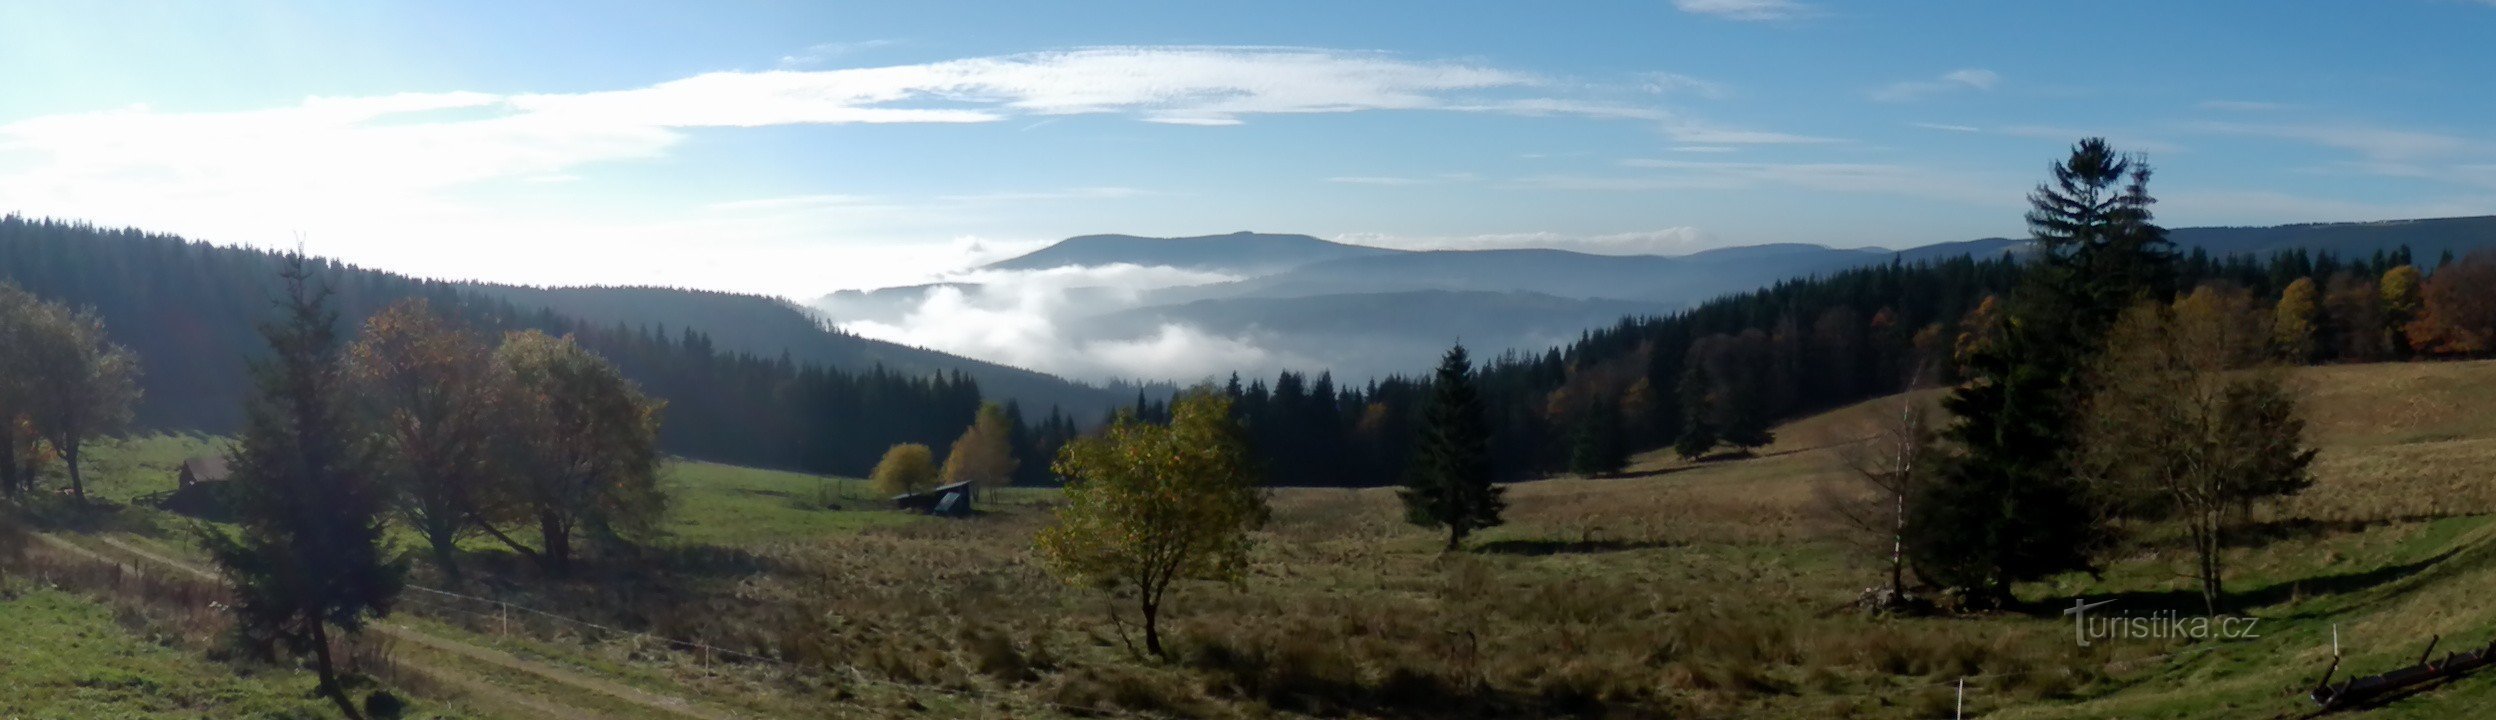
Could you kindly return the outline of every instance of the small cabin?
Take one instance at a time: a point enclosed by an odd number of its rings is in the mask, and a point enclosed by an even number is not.
[[[221,483],[227,481],[231,475],[226,457],[219,455],[204,455],[185,459],[180,465],[177,472],[178,487],[187,488],[197,485],[211,483]]]
[[[898,509],[945,517],[967,517],[974,513],[973,500],[976,494],[975,483],[966,481],[939,487],[926,491],[895,496],[892,500]]]

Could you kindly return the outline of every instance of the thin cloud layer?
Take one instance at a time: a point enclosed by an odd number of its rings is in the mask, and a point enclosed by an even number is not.
[[[1230,372],[1265,372],[1311,364],[1308,359],[1266,350],[1255,338],[1224,336],[1179,323],[1163,323],[1143,333],[1114,334],[1095,327],[1090,318],[1143,305],[1151,290],[1240,280],[1232,275],[1174,268],[1118,264],[1025,271],[977,270],[947,275],[947,282],[893,313],[840,307],[832,319],[842,330],[863,337],[934,349],[1088,381],[1128,379],[1192,382]]]
[[[1451,236],[1419,236],[1378,233],[1351,233],[1334,236],[1332,240],[1345,243],[1411,250],[1475,250],[1521,248],[1552,249],[1603,255],[1679,255],[1706,248],[1712,237],[1696,227],[1674,227],[1650,231],[1580,235],[1551,232],[1503,233]]]
[[[1674,0],[1674,7],[1685,12],[1738,21],[1768,21],[1792,19],[1807,16],[1815,12],[1811,6],[1792,0]]]
[[[1992,70],[1970,68],[1951,71],[1931,80],[1915,80],[1898,82],[1873,90],[1870,95],[1873,100],[1884,102],[1907,102],[1935,95],[1957,91],[1990,91],[2000,82],[2000,76]]]

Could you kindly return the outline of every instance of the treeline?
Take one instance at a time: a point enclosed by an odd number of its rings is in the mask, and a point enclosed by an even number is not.
[[[1619,471],[1632,451],[1672,445],[1693,456],[1765,445],[1776,422],[1916,387],[1943,387],[1963,380],[1957,359],[2001,323],[2009,295],[2033,270],[2022,254],[1861,267],[1720,298],[1671,315],[1631,318],[1543,354],[1506,354],[1480,368],[1478,382],[1493,434],[1493,465],[1503,481],[1561,472],[1597,475]],[[2423,357],[2479,357],[2496,350],[2496,256],[2440,257],[2427,266],[2403,247],[2355,258],[2295,249],[2263,257],[2190,252],[2170,262],[2179,288],[2216,284],[2243,290],[2283,322],[2274,337],[2299,362],[2365,362]],[[1429,381],[1395,376],[1356,386],[1336,385],[1330,376],[1283,372],[1271,381],[1233,379],[1223,387],[1252,440],[1268,485],[1378,486],[1402,481]],[[1167,420],[1167,406],[1139,397],[1134,408],[1143,418]]]
[[[457,284],[422,280],[315,259],[312,270],[331,292],[328,304],[348,330],[395,302],[419,298],[451,322],[489,337],[529,329],[572,340],[610,361],[668,410],[659,441],[666,453],[722,462],[852,475],[865,474],[890,445],[916,441],[943,450],[973,419],[981,403],[978,385],[959,373],[912,375],[876,367],[855,371],[725,350],[697,329],[594,324],[480,295]],[[269,352],[254,327],[269,311],[285,261],[276,253],[196,242],[169,235],[12,215],[0,218],[0,283],[12,284],[39,298],[87,312],[150,370],[136,380],[140,398],[130,418],[132,428],[230,434],[241,428],[249,389],[247,362]],[[1048,457],[1075,429],[1076,421],[1058,412],[1011,407],[1022,457]],[[1024,469],[1024,481],[1044,481],[1046,467]]]

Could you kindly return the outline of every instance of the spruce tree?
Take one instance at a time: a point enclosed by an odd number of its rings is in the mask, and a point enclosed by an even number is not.
[[[386,495],[376,479],[372,450],[352,426],[328,289],[314,287],[309,262],[298,252],[285,258],[281,320],[261,328],[274,356],[254,367],[260,395],[247,409],[247,421],[229,457],[237,533],[204,530],[202,540],[233,586],[236,600],[231,609],[243,640],[258,648],[311,655],[320,678],[320,689],[351,717],[357,712],[338,681],[331,652],[332,627],[350,635],[360,630],[367,617],[386,616],[404,583],[405,567],[382,537]]]
[[[1493,484],[1489,427],[1481,399],[1473,383],[1471,363],[1462,344],[1449,349],[1434,375],[1429,401],[1405,487],[1399,494],[1406,505],[1408,520],[1418,526],[1448,529],[1447,551],[1457,550],[1470,532],[1503,524],[1504,489]]]
[[[1609,475],[1620,472],[1627,464],[1628,452],[1620,421],[1620,411],[1610,402],[1597,402],[1590,407],[1576,429],[1572,442],[1569,466],[1571,472],[1586,477]]]
[[[2033,192],[2028,219],[2038,254],[2017,292],[1998,337],[1973,349],[1963,370],[1968,378],[1943,404],[1958,420],[1944,436],[1957,450],[1914,506],[1907,539],[1917,567],[1930,579],[1979,594],[1996,603],[2010,601],[2012,584],[2088,567],[2109,539],[2086,488],[2075,477],[2069,455],[2080,398],[2080,375],[2097,354],[2112,323],[2131,304],[2171,293],[2174,253],[2162,229],[2151,223],[2147,163],[2115,152],[2102,138],[2078,142],[2067,160],[2053,167],[2053,180]]]

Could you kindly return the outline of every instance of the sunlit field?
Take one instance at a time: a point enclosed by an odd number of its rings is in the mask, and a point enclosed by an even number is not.
[[[1959,618],[1871,619],[1852,607],[1858,592],[1884,581],[1884,547],[1837,528],[1822,498],[1847,491],[1835,447],[1861,435],[1898,400],[1879,400],[1790,423],[1755,457],[1692,463],[1645,455],[1619,478],[1554,478],[1511,486],[1509,521],[1445,555],[1440,535],[1405,525],[1392,489],[1275,489],[1250,574],[1238,585],[1186,585],[1173,599],[1168,660],[1142,658],[1132,609],[1045,573],[1031,547],[1054,505],[1055,491],[1017,488],[985,496],[980,516],[946,521],[890,511],[858,480],[673,462],[664,476],[673,500],[665,534],[634,550],[605,553],[576,579],[549,582],[488,539],[466,542],[471,578],[455,585],[420,565],[415,590],[387,623],[564,674],[566,681],[520,672],[474,672],[474,658],[403,640],[384,644],[414,669],[396,673],[426,702],[485,715],[530,715],[533,701],[624,717],[887,715],[1485,716],[1940,717],[1953,707],[1963,678],[1968,710],[1996,717],[2236,717],[2293,713],[2327,662],[2336,625],[2352,672],[2377,672],[2413,661],[2431,636],[2454,648],[2481,644],[2496,627],[2496,493],[2484,468],[2496,455],[2496,421],[2479,410],[2496,397],[2496,362],[2326,367],[2302,372],[2321,456],[2318,486],[2259,515],[2227,557],[2236,605],[2261,621],[2259,637],[2229,641],[2119,640],[2081,649],[2057,609],[2075,598],[2108,599],[2136,613],[2195,604],[2184,552],[2162,527],[2143,526],[2101,579],[2078,574],[2023,590],[2023,611]],[[300,682],[275,669],[231,673],[177,642],[150,642],[148,625],[20,576],[3,612],[61,618],[46,630],[84,638],[70,647],[178,669],[149,682],[198,682],[197,708],[293,707]],[[148,506],[173,486],[172,465],[215,441],[159,435],[99,449],[93,483],[107,508],[54,523],[81,545],[143,566],[150,557],[199,566],[184,519]],[[12,664],[24,712],[77,707],[100,675]],[[2496,692],[2467,681],[2384,709],[2385,717],[2444,717],[2496,702]],[[427,666],[469,674],[425,681]]]

